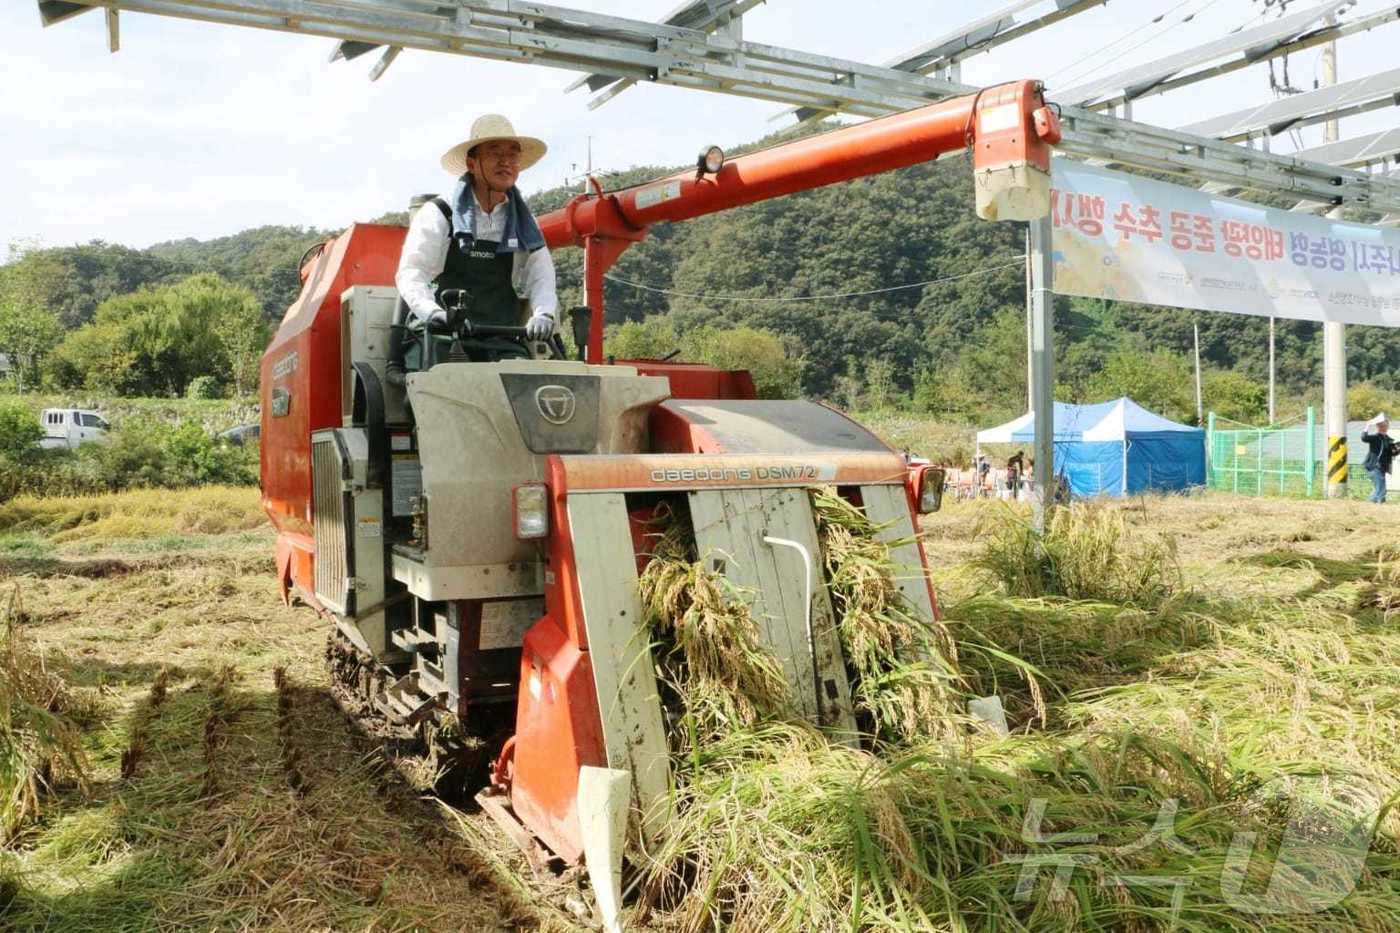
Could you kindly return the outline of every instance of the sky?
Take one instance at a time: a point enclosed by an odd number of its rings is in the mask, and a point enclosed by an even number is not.
[[[331,39],[123,13],[120,52],[110,55],[100,11],[42,29],[35,0],[3,0],[0,20],[0,257],[6,245],[60,246],[100,239],[139,248],[175,238],[211,239],[269,223],[335,229],[405,207],[413,193],[449,190],[453,180],[437,166],[441,153],[466,137],[473,118],[484,112],[504,112],[521,133],[545,138],[551,152],[519,182],[527,194],[557,185],[583,168],[591,142],[593,165],[601,170],[688,162],[704,144],[743,144],[786,125],[776,104],[657,85],[639,85],[592,112],[583,92],[563,93],[575,72],[407,50],[377,83],[366,77],[378,54],[330,64]],[[964,63],[963,81],[983,85],[1027,77],[1047,80],[1051,93],[1192,47],[1242,25],[1262,22],[1263,0],[1113,0],[1105,5]],[[745,16],[745,40],[877,64],[1005,4],[1005,0],[890,0],[858,6],[847,0],[769,0]],[[1259,66],[1136,104],[1134,119],[1173,127],[1271,100],[1267,66]],[[1341,81],[1391,69],[1399,23],[1343,40],[1338,56]],[[562,5],[640,19],[659,19],[675,0],[559,0]],[[1394,108],[1342,121],[1342,138],[1397,125]],[[1310,90],[1318,72],[1319,50],[1308,50],[1290,61],[1291,82]],[[1320,129],[1304,130],[1304,145],[1320,144]],[[1379,8],[1364,0],[1347,18]],[[1314,0],[1294,0],[1289,9],[1303,9]]]

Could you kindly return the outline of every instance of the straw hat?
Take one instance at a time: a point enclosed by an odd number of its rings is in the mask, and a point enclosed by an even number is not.
[[[466,154],[473,147],[484,142],[503,139],[516,141],[521,147],[519,170],[523,171],[538,162],[546,154],[547,146],[542,140],[518,135],[508,118],[498,114],[486,114],[473,121],[468,139],[446,151],[441,160],[442,167],[455,177],[467,172]]]

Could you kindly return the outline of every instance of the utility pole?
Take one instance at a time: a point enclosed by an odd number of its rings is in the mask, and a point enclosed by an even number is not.
[[[1205,420],[1203,405],[1202,380],[1200,354],[1199,326],[1197,321],[1193,321],[1194,350],[1195,364],[1195,387],[1197,422],[1198,426],[1204,426]]]
[[[1025,277],[1026,307],[1026,340],[1027,360],[1026,407],[1028,412],[1034,408],[1033,395],[1033,385],[1035,377],[1033,358],[1033,286],[1031,235],[1031,225],[1027,225],[1025,255],[1026,273]]]
[[[1268,404],[1268,420],[1271,427],[1277,423],[1276,412],[1276,375],[1275,340],[1276,319],[1270,315],[1269,322],[1269,332],[1268,347],[1269,359]]]
[[[1345,329],[1343,323],[1327,321],[1323,324],[1324,338],[1324,418],[1327,438],[1326,485],[1327,498],[1345,498],[1347,493],[1346,391],[1347,387]],[[1322,86],[1333,86],[1337,81],[1337,45],[1335,41],[1325,44],[1322,53]],[[1324,143],[1336,143],[1339,139],[1339,120],[1333,119],[1324,123]],[[1327,215],[1339,218],[1341,211],[1336,209]],[[1328,16],[1328,24],[1335,23],[1335,17]]]
[[[1053,281],[1052,222],[1049,216],[1028,223],[1031,280],[1030,311],[1031,335],[1030,358],[1030,384],[1031,406],[1034,413],[1034,455],[1033,478],[1037,494],[1033,525],[1039,532],[1044,532],[1046,511],[1055,497],[1053,389]]]

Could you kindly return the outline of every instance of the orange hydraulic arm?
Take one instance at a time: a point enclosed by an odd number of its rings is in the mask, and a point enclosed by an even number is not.
[[[1032,220],[1048,214],[1050,150],[1059,140],[1059,120],[1045,103],[1039,82],[1023,81],[981,90],[977,95],[954,99],[745,155],[725,163],[715,175],[693,170],[615,192],[596,191],[577,196],[564,207],[538,219],[548,246],[555,249],[573,245],[584,246],[584,301],[594,311],[586,356],[589,362],[602,362],[603,275],[631,244],[642,239],[652,223],[684,220],[747,204],[930,161],[946,153],[972,147],[979,216],[991,220]]]

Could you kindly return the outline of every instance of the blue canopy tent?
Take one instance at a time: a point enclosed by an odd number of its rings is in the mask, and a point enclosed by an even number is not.
[[[1073,495],[1084,497],[1103,495],[1123,496],[1151,490],[1180,490],[1205,484],[1205,430],[1179,424],[1152,413],[1126,397],[1089,406],[1054,402],[1054,471],[1067,478]],[[977,434],[978,446],[992,443],[1030,445],[1034,439],[1034,412]]]

